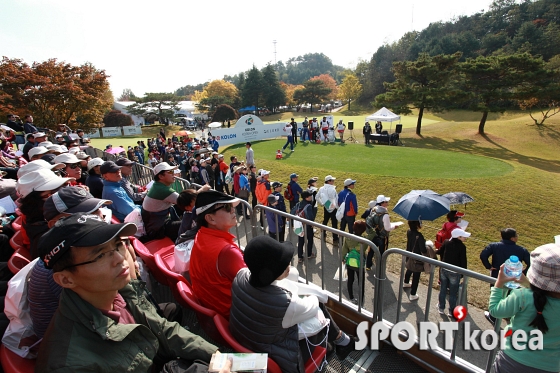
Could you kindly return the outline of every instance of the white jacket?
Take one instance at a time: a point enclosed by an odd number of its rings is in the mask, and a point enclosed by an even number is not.
[[[330,184],[326,184],[320,188],[317,194],[316,198],[319,203],[324,206],[330,200],[330,204],[327,210],[329,212],[331,212],[338,208],[338,195],[336,191],[336,186]]]

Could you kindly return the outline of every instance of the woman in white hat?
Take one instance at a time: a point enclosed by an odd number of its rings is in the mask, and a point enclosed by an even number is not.
[[[522,274],[519,280],[507,277],[504,272],[504,263],[500,268],[499,273],[489,299],[489,311],[492,316],[498,318],[511,318],[511,323],[506,327],[506,331],[524,331],[530,341],[531,333],[538,329],[542,334],[542,349],[530,350],[528,340],[518,342],[523,348],[515,348],[512,344],[513,335],[505,339],[505,348],[497,354],[494,367],[496,373],[513,372],[560,372],[560,319],[558,315],[560,311],[560,244],[546,244],[535,249],[531,254],[531,263],[526,277]],[[518,289],[512,290],[508,296],[503,290],[505,284],[512,279],[525,287]]]

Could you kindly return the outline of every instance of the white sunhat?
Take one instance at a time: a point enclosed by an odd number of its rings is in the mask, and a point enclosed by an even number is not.
[[[173,170],[177,169],[177,166],[172,166],[167,163],[167,162],[163,162],[158,164],[153,168],[154,175],[156,175],[163,171]]]
[[[57,163],[61,163],[70,164],[79,163],[80,161],[74,154],[64,153],[55,157],[54,162]]]
[[[378,195],[376,200],[377,204],[380,204],[381,203],[390,201],[390,197],[387,197],[383,195]]]
[[[336,180],[336,178],[331,175],[326,175],[324,181],[327,182],[332,180]]]
[[[60,163],[51,164],[43,159],[35,160],[23,166],[18,170],[17,175],[18,179],[24,175],[28,173],[36,171],[41,169],[52,170],[50,171],[64,168],[65,166],[64,164]]]
[[[44,154],[48,152],[48,149],[45,147],[41,146],[37,146],[29,150],[28,155],[29,159],[33,158],[34,156]]]
[[[87,167],[88,171],[97,166],[101,166],[104,162],[102,158],[96,157],[98,158],[94,158],[89,161],[88,162]]]
[[[30,173],[24,175],[17,181],[16,190],[23,199],[25,197],[34,191],[47,191],[57,189],[68,181],[75,180],[75,178],[63,178],[59,177],[50,170],[42,168]]]
[[[471,233],[470,233],[458,228],[456,228],[451,232],[452,236],[452,238],[464,237],[467,238],[471,236]]]
[[[353,184],[356,183],[356,180],[350,179],[346,179],[344,182],[344,186],[348,186]]]

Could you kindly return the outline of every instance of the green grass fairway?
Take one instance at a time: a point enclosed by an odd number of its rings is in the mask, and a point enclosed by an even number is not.
[[[284,140],[257,141],[252,145],[259,163],[259,167],[267,165],[271,162],[280,162],[295,166],[310,168],[324,173],[349,171],[356,173],[403,177],[428,178],[475,178],[493,176],[502,176],[513,171],[513,167],[505,162],[486,157],[446,151],[382,145],[366,146],[362,144],[322,144],[300,143],[296,144],[294,154],[287,148],[282,161],[275,160],[276,151],[285,144]],[[233,153],[242,154],[246,151],[244,146],[237,145],[229,148],[226,154]]]

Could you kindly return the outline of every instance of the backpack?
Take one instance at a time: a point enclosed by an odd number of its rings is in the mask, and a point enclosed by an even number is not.
[[[436,235],[435,243],[434,243],[436,248],[439,249],[448,238],[448,231],[443,228],[439,230]]]
[[[375,212],[372,211],[372,212],[368,218],[366,219],[366,223],[367,227],[371,228],[375,233],[374,237],[377,236],[381,235],[381,233],[385,231],[385,230],[382,219],[383,217],[386,213],[383,213],[379,214]]]
[[[359,268],[360,266],[360,253],[354,248],[349,251],[349,252],[346,257],[346,264],[351,267],[355,268]]]
[[[284,192],[284,198],[289,201],[293,201],[294,199],[295,198],[291,189],[291,185],[289,182]]]
[[[258,182],[255,192],[258,203],[267,207],[268,203],[267,199],[269,194],[271,194],[269,190],[267,190],[265,182]]]
[[[305,219],[306,218],[305,211],[305,205],[304,208],[301,208],[301,205],[303,201],[301,201],[297,203],[291,211],[290,213],[297,216]]]

